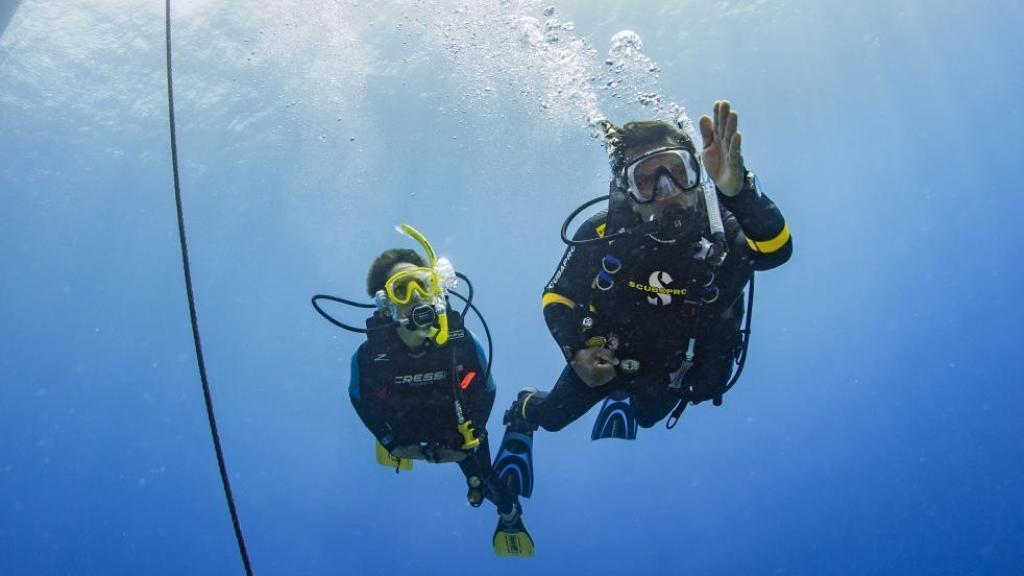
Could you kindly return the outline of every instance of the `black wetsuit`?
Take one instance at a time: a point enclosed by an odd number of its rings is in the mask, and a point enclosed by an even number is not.
[[[731,198],[719,194],[729,255],[715,271],[712,283],[719,293],[713,302],[695,305],[695,301],[713,299],[714,289],[704,289],[710,267],[691,258],[689,243],[669,242],[648,235],[568,248],[543,294],[543,308],[546,322],[567,361],[581,348],[600,345],[613,349],[620,362],[615,379],[603,386],[589,388],[567,364],[551,392],[527,403],[526,419],[553,432],[584,415],[591,407],[616,390],[631,393],[634,416],[641,427],[649,427],[666,417],[683,395],[692,403],[719,398],[733,371],[733,362],[741,342],[740,325],[744,310],[743,289],[754,271],[768,270],[787,262],[792,252],[792,239],[779,209],[765,196],[755,191],[750,173],[740,194]],[[601,211],[578,228],[574,240],[604,237],[607,213]],[[622,263],[609,290],[599,290],[595,281],[607,255]],[[623,369],[625,359],[635,362],[632,372]],[[601,285],[608,288],[607,273]]]
[[[494,378],[483,381],[487,367],[486,355],[476,338],[467,330],[461,329],[457,313],[449,311],[450,339],[444,346],[427,345],[416,351],[410,350],[391,327],[374,331],[352,356],[349,393],[353,406],[366,427],[389,452],[396,447],[419,444],[428,452],[437,447],[460,450],[464,440],[458,431],[455,403],[456,386],[460,391],[464,420],[471,421],[481,443],[458,464],[468,479],[475,476],[481,480],[483,495],[493,502],[501,512],[507,512],[514,503],[514,495],[493,478],[486,426],[495,398]],[[381,322],[373,317],[367,324],[371,329]]]

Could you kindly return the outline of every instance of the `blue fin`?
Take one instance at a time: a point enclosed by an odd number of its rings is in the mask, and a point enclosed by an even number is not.
[[[523,497],[531,497],[533,485],[532,432],[517,432],[507,428],[493,465],[493,469],[499,480],[509,486],[514,492]]]
[[[637,424],[633,412],[631,395],[624,393],[614,393],[605,398],[595,421],[591,436],[592,440],[612,438],[635,440],[637,432]]]

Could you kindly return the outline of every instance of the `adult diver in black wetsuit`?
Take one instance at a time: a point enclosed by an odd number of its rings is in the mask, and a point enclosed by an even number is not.
[[[737,115],[726,100],[714,104],[714,116],[699,119],[704,148],[700,157],[690,137],[673,125],[658,121],[631,122],[619,128],[606,124],[613,174],[608,208],[581,224],[542,296],[544,319],[568,363],[550,393],[522,390],[504,418],[511,441],[499,449],[499,459],[494,468],[505,475],[530,478],[523,483],[531,488],[531,434],[538,426],[554,432],[579,418],[598,402],[606,401],[592,437],[634,438],[637,425],[649,428],[673,412],[668,424],[672,427],[686,405],[712,400],[719,405],[744,342],[740,324],[744,314],[743,289],[755,271],[772,269],[788,261],[793,248],[789,230],[778,208],[758,189],[757,179],[744,167]]]
[[[522,509],[515,492],[492,472],[486,426],[495,398],[495,385],[490,375],[487,357],[476,338],[462,326],[462,317],[448,306],[446,290],[454,286],[455,272],[446,259],[437,259],[428,241],[412,227],[404,225],[399,229],[417,240],[428,254],[426,263],[413,249],[388,249],[374,260],[367,277],[367,290],[377,304],[377,310],[367,321],[367,339],[352,356],[349,394],[356,412],[378,442],[378,461],[402,469],[411,469],[411,460],[423,460],[434,463],[457,462],[467,478],[470,504],[478,507],[485,497],[497,506],[499,518],[493,537],[494,551],[501,556],[533,556],[533,542],[522,521]]]

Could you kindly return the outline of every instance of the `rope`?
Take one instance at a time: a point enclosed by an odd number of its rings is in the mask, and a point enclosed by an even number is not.
[[[244,567],[248,576],[253,574],[245,542],[233,497],[215,417],[210,388],[207,376],[199,331],[184,221],[178,163],[173,93],[171,49],[171,0],[166,0],[165,6],[166,12],[166,54],[170,139],[178,229],[193,338],[209,424],[217,459],[222,483]]]

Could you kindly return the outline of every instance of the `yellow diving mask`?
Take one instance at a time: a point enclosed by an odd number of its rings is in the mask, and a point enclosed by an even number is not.
[[[422,300],[432,300],[436,295],[443,294],[443,289],[438,273],[431,268],[421,267],[411,267],[400,271],[386,280],[385,291],[388,299],[395,304],[405,305],[417,297]]]
[[[455,287],[456,279],[454,268],[446,258],[438,259],[431,245],[421,233],[407,224],[402,224],[396,228],[401,233],[410,236],[420,244],[426,253],[429,267],[408,267],[396,273],[385,281],[384,292],[393,309],[397,306],[405,306],[415,301],[421,302],[411,312],[413,319],[423,313],[417,310],[428,306],[436,316],[437,326],[431,330],[430,337],[440,346],[448,341],[447,303],[444,291]]]

